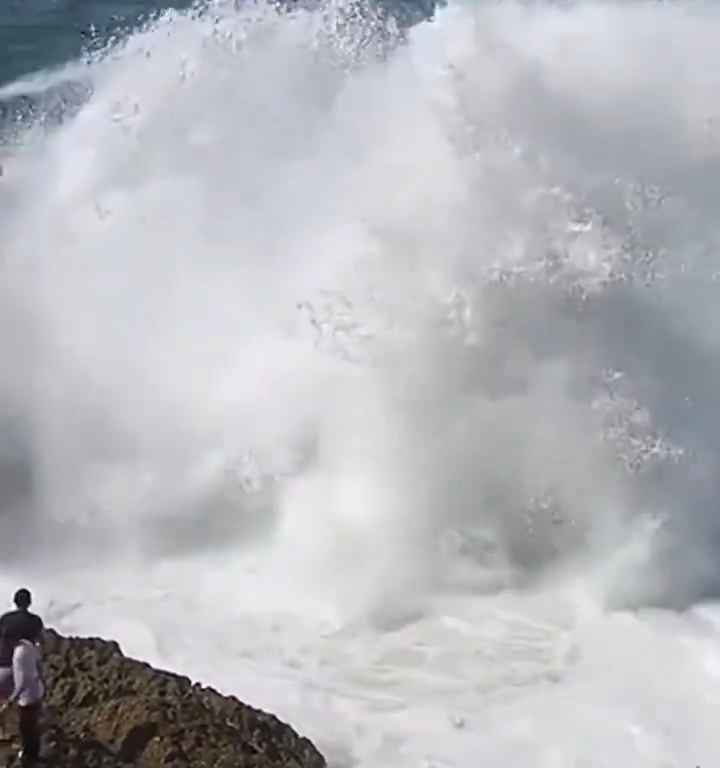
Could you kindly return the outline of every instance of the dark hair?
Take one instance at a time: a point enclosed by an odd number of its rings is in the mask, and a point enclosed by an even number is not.
[[[22,589],[17,590],[14,596],[14,601],[15,605],[19,608],[28,608],[31,604],[31,594],[29,590],[25,588],[20,588]]]

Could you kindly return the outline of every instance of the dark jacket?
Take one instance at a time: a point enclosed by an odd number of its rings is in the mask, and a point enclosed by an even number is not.
[[[21,639],[39,640],[43,629],[43,623],[40,617],[24,608],[5,613],[0,618],[0,668],[12,666],[13,651],[17,642]]]

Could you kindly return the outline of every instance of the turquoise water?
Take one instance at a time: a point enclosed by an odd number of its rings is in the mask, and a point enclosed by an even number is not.
[[[57,67],[100,48],[117,36],[130,32],[144,21],[169,8],[181,10],[197,4],[196,0],[44,0],[0,0],[0,89],[30,74]],[[22,86],[0,93],[0,149],[14,145],[28,125],[52,127],[72,117],[89,94],[88,84],[75,76],[41,90]],[[405,27],[432,16],[438,3],[434,0],[356,0],[380,5],[393,16],[400,27]],[[318,0],[276,0],[282,4],[314,3]]]
[[[34,71],[59,65],[78,56],[95,42],[105,40],[115,31],[133,28],[141,19],[168,7],[182,9],[192,5],[192,0],[176,0],[172,2],[152,0],[4,0],[0,4],[0,86]],[[432,14],[435,0],[391,0],[385,4],[401,22],[411,23]]]
[[[0,85],[9,82],[24,74],[48,67],[56,66],[79,55],[95,36],[102,38],[116,29],[134,25],[139,18],[167,6],[169,4],[147,0],[27,0],[4,0],[0,5]],[[181,7],[189,4],[181,1],[174,6]]]

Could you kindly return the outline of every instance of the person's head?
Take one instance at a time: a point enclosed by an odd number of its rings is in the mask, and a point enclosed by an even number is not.
[[[29,590],[25,588],[20,588],[22,589],[17,590],[14,596],[14,602],[16,606],[20,609],[26,609],[30,606],[32,601],[31,594]]]

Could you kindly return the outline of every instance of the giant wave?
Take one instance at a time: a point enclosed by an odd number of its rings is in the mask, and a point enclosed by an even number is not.
[[[719,747],[710,720],[717,636],[710,602],[719,592],[718,457],[716,340],[718,141],[714,96],[720,76],[719,11],[707,4],[457,4],[402,33],[386,16],[335,3],[290,10],[218,2],[200,11],[165,14],[81,66],[34,76],[38,93],[73,76],[85,85],[65,120],[24,124],[5,160],[0,192],[2,252],[3,555],[11,572],[46,585],[47,609],[62,629],[110,628],[140,654],[204,676],[224,690],[256,686],[259,700],[292,717],[341,765],[470,764],[601,765],[599,747],[636,766],[711,760]],[[230,619],[221,629],[202,630],[220,599]],[[220,663],[214,668],[197,649],[209,644]],[[677,660],[678,668],[661,683],[654,676]]]

